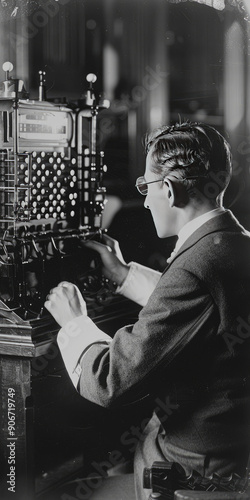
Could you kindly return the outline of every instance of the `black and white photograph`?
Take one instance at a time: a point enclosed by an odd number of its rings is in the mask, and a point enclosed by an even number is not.
[[[0,461],[0,500],[250,500],[250,0],[0,0]]]

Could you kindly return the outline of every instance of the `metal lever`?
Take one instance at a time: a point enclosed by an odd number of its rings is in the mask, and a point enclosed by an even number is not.
[[[0,83],[0,97],[7,98],[28,98],[28,94],[25,89],[23,81],[19,79],[15,79],[9,76],[9,74],[13,69],[13,65],[11,62],[7,61],[3,63],[2,68],[4,72],[5,70],[5,81],[1,82]]]
[[[89,84],[89,89],[87,90],[86,99],[86,105],[92,107],[90,106],[94,106],[96,99],[95,100],[95,95],[93,91],[93,85],[96,81],[97,80],[97,76],[95,74],[91,73],[89,73],[86,78],[86,79]]]
[[[2,68],[4,72],[5,70],[5,79],[8,80],[10,79],[9,74],[13,69],[13,64],[11,62],[7,61],[3,63]]]
[[[39,73],[39,101],[41,102],[46,100],[46,88],[45,81],[46,72],[40,70]]]
[[[97,76],[95,74],[91,73],[89,73],[86,77],[87,82],[91,84],[91,88],[92,88],[92,84],[96,82],[97,80]]]

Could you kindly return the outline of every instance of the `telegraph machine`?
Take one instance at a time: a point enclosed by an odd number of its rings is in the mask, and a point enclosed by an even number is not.
[[[97,143],[99,112],[110,104],[94,90],[96,75],[88,74],[86,95],[70,105],[55,104],[46,100],[45,75],[41,70],[38,99],[30,100],[21,80],[10,77],[12,63],[3,64],[5,79],[0,85],[0,382],[1,425],[0,430],[0,493],[6,500],[14,494],[8,489],[14,485],[18,500],[34,499],[35,493],[47,495],[54,485],[82,468],[82,456],[84,448],[84,463],[88,463],[94,446],[92,439],[96,437],[96,428],[91,426],[93,407],[75,391],[64,366],[56,342],[57,324],[44,308],[46,297],[50,290],[62,280],[73,282],[79,287],[87,303],[88,315],[93,318],[99,327],[111,335],[128,320],[128,304],[123,297],[113,294],[113,284],[104,278],[101,272],[101,264],[95,252],[86,248],[85,242],[90,239],[102,239],[102,217],[105,201],[103,178],[105,171],[104,156]],[[68,418],[69,408],[73,415],[74,425]],[[137,313],[129,303],[129,315]],[[10,456],[10,442],[16,457]],[[100,440],[98,435],[98,451],[100,448]]]
[[[93,87],[97,77],[93,74],[87,75],[88,89],[85,97],[77,109],[46,101],[45,73],[40,71],[39,96],[37,100],[30,100],[21,80],[9,77],[13,67],[11,63],[7,62],[2,65],[5,72],[5,79],[0,85],[0,338],[3,342],[7,331],[13,331],[13,326],[21,328],[22,334],[32,328],[34,335],[42,335],[43,328],[49,320],[43,305],[49,290],[63,280],[75,282],[90,301],[98,301],[108,287],[108,283],[98,272],[96,263],[93,264],[93,255],[84,248],[84,240],[92,238],[102,238],[101,222],[105,199],[105,189],[103,185],[103,174],[106,168],[103,151],[97,151],[96,131],[98,114],[101,109],[109,107],[109,102],[96,94]]]

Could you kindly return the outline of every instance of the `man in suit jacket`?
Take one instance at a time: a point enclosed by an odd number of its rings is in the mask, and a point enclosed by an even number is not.
[[[143,434],[143,439],[139,439],[135,455],[135,475],[137,498],[143,500],[149,496],[142,488],[142,468],[151,466],[154,460],[172,460],[181,464],[188,475],[193,469],[208,478],[213,472],[225,477],[234,472],[244,476],[249,451],[250,299],[250,237],[230,212],[222,207],[223,194],[229,182],[231,171],[231,155],[227,141],[214,129],[204,124],[184,123],[154,131],[147,139],[146,148],[147,157],[145,175],[137,180],[138,190],[145,195],[145,208],[150,208],[159,238],[178,234],[177,245],[162,275],[134,263],[128,265],[123,261],[116,244],[107,238],[105,243],[89,242],[88,246],[98,251],[102,257],[104,274],[119,284],[117,292],[126,295],[144,306],[136,323],[120,329],[111,341],[109,336],[100,331],[87,315],[85,303],[75,285],[64,282],[51,291],[45,305],[61,326],[58,341],[69,375],[82,396],[102,406],[113,407],[126,404],[150,394],[154,405],[154,413]]]

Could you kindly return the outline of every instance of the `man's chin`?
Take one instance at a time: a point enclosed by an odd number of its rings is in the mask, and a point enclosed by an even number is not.
[[[161,239],[163,239],[173,235],[171,232],[171,234],[165,231],[164,232],[159,230],[156,230],[157,234],[157,236]]]
[[[167,238],[170,237],[176,236],[176,231],[172,230],[174,231],[166,230],[162,230],[158,228],[158,230],[156,227],[157,236],[161,239]]]

